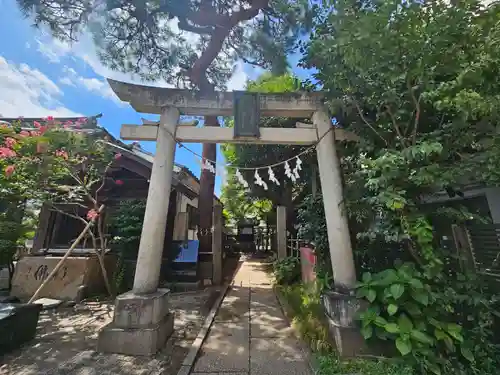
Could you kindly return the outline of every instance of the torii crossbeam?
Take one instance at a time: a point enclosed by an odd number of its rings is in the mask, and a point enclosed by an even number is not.
[[[121,137],[126,140],[156,141],[156,149],[150,183],[132,293],[125,298],[133,299],[138,295],[154,299],[157,294],[169,200],[169,195],[173,171],[176,142],[221,143],[286,144],[308,145],[317,144],[316,148],[324,203],[331,260],[335,285],[351,288],[355,282],[355,271],[350,238],[346,215],[343,209],[342,181],[335,140],[357,140],[354,135],[339,129],[334,129],[329,114],[323,103],[323,94],[317,93],[260,94],[258,101],[261,116],[280,116],[300,118],[311,117],[313,124],[304,124],[298,123],[296,128],[259,128],[259,137],[235,137],[232,128],[208,128],[178,125],[180,115],[220,116],[233,114],[233,93],[223,92],[201,95],[193,91],[143,86],[108,80],[111,87],[120,100],[127,102],[138,112],[160,114],[159,124],[135,125],[122,125]],[[117,301],[115,317],[119,314]],[[287,254],[279,253],[278,257],[282,258]]]

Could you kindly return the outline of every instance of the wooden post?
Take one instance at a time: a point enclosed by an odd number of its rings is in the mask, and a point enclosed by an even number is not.
[[[471,271],[475,272],[477,269],[477,265],[475,259],[472,245],[470,237],[467,228],[463,225],[460,226],[453,223],[451,226],[453,237],[459,258],[459,262],[463,271]]]
[[[320,175],[320,179],[326,219],[328,238],[334,281],[335,285],[342,288],[352,289],[355,286],[356,276],[350,235],[343,200],[343,190],[340,166],[340,162],[336,151],[334,129],[331,119],[326,108],[325,108],[314,113],[313,120],[321,140],[316,147]]]
[[[186,212],[178,212],[175,219],[174,224],[173,240],[176,241],[184,241],[188,240],[188,213]]]
[[[37,253],[41,250],[44,245],[45,241],[47,237],[49,226],[49,222],[51,215],[51,211],[49,205],[46,203],[44,203],[41,208],[38,218],[38,224],[37,228],[33,242],[32,249],[32,254]]]
[[[287,218],[286,206],[277,206],[277,223],[276,227],[277,233],[276,232],[277,240],[277,254],[279,260],[283,259],[287,257],[287,228],[286,224]]]
[[[212,251],[212,260],[213,264],[212,281],[214,285],[219,285],[222,283],[223,277],[222,273],[223,269],[223,263],[222,250],[223,252],[222,233],[223,226],[222,205],[215,205],[213,208],[213,216]]]
[[[146,294],[155,292],[158,286],[160,273],[170,196],[171,184],[173,175],[174,159],[176,144],[174,137],[179,117],[179,111],[175,108],[166,108],[161,116],[156,147],[156,153],[153,163],[144,219],[140,242],[133,288],[133,292],[140,294]]]

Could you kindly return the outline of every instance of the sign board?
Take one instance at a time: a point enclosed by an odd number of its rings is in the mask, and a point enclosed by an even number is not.
[[[251,93],[243,91],[233,91],[233,97],[234,103],[233,107],[234,115],[234,138],[243,137],[259,138],[260,136],[259,126],[260,118],[260,98],[258,93]]]
[[[180,247],[180,252],[178,256],[174,261],[174,263],[198,263],[199,241],[197,240],[190,240],[179,243],[172,244]]]

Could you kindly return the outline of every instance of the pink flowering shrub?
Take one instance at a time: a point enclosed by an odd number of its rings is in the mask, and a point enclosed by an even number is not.
[[[94,209],[92,209],[88,211],[86,216],[88,220],[95,220],[98,216],[99,215],[97,211]]]
[[[123,185],[123,181],[109,176],[111,165],[120,159],[120,154],[114,155],[100,139],[79,130],[87,122],[86,118],[62,123],[50,116],[42,121],[35,121],[30,128],[20,121],[9,125],[0,124],[0,188],[3,200],[13,203],[13,207],[17,208],[26,200],[51,204],[53,209],[66,215],[75,217],[75,214],[60,209],[60,204],[66,203],[85,208],[83,215],[75,219],[94,222],[89,232],[94,249],[100,261],[106,247],[105,227],[99,213],[103,197],[103,189],[110,187]],[[109,291],[109,282],[104,274]],[[22,125],[27,126],[23,130]]]

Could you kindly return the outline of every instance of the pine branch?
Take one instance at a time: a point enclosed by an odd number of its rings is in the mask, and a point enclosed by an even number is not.
[[[222,49],[224,43],[233,28],[241,22],[249,20],[257,16],[262,9],[268,6],[269,0],[255,0],[249,9],[243,9],[228,16],[222,16],[214,17],[212,24],[217,25],[217,29],[212,35],[206,48],[195,62],[187,74],[191,81],[198,86],[201,91],[212,91],[214,87],[213,83],[210,83],[206,75],[206,71],[215,59]],[[190,18],[198,24],[205,25],[202,21],[206,22],[206,15],[194,14]]]

